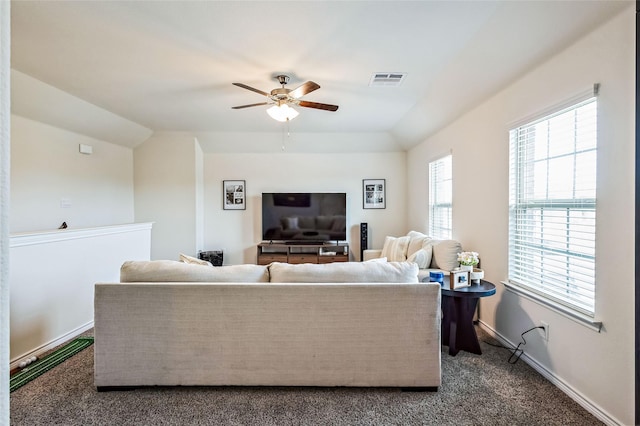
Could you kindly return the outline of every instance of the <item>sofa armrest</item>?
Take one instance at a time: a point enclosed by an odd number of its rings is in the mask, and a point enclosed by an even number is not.
[[[370,249],[363,251],[363,257],[362,261],[372,260],[373,259],[380,258],[382,254],[382,250]]]

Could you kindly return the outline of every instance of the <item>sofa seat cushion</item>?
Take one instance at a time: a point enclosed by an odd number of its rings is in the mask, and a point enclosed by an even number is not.
[[[267,267],[263,265],[255,265],[249,264],[214,267],[203,265],[191,264],[170,260],[158,260],[154,261],[125,261],[121,267],[120,274],[120,282],[250,282],[269,282],[269,277]]]
[[[418,267],[415,263],[407,262],[340,262],[324,264],[290,264],[274,262],[268,266],[271,282],[284,283],[357,283],[361,282],[368,283],[418,283]]]

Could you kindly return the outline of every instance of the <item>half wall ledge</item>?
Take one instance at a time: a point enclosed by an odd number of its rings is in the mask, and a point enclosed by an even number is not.
[[[145,222],[143,223],[121,224],[98,227],[73,229],[75,228],[58,229],[47,231],[40,231],[11,234],[10,239],[10,248],[30,245],[57,242],[85,238],[147,230],[151,230],[154,222]]]

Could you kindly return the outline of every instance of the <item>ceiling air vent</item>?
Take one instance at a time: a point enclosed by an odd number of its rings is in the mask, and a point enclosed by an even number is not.
[[[400,86],[406,76],[406,73],[374,73],[371,78],[369,85],[371,87],[396,87]]]

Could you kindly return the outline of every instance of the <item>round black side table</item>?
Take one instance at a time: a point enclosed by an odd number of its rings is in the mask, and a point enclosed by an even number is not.
[[[441,283],[441,290],[442,298],[441,303],[443,314],[441,326],[441,332],[442,344],[449,346],[449,354],[454,356],[461,350],[476,354],[482,353],[474,326],[473,322],[473,318],[478,302],[479,298],[493,295],[496,291],[496,286],[492,283],[481,279],[478,285],[474,283],[470,286],[458,288],[453,290]]]

